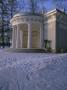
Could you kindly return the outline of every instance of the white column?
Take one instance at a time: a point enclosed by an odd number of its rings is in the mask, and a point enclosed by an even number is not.
[[[20,48],[20,28],[18,24],[17,26],[17,30],[16,41],[16,48]]]
[[[15,41],[16,36],[15,38],[16,33],[15,30],[16,32],[15,26],[13,26],[12,31],[12,44],[11,48],[15,48],[16,46],[16,39]]]
[[[11,48],[14,48],[14,27],[12,27],[12,43]]]
[[[23,32],[24,31],[20,30],[20,48],[23,48]]]
[[[44,39],[43,36],[44,38],[43,34],[44,36],[43,32],[44,34],[43,29],[43,24],[40,24],[40,48],[43,48],[43,44],[44,40],[43,42]]]
[[[32,33],[31,24],[28,24],[28,43],[27,48],[32,48]]]

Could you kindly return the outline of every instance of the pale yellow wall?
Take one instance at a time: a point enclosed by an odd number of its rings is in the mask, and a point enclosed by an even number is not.
[[[28,32],[26,31],[24,32],[23,33],[23,48],[27,48],[28,36]]]
[[[32,48],[39,48],[39,44],[40,40],[39,36],[40,32],[40,25],[37,23],[33,23],[32,26]]]
[[[32,34],[32,48],[39,48],[39,32],[37,31],[33,31]]]
[[[48,40],[51,40],[52,44],[51,42],[51,48],[54,49],[56,48],[56,22],[54,21],[48,24]]]
[[[44,22],[44,40],[50,40],[51,42],[51,48],[55,50],[56,48],[56,15],[55,14],[51,14],[53,15],[46,16],[46,18]]]

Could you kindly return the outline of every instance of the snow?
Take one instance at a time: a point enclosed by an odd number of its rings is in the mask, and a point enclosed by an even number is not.
[[[5,50],[0,50],[0,90],[67,90],[67,54],[58,54],[36,53],[15,53],[14,51],[14,53],[3,51]]]

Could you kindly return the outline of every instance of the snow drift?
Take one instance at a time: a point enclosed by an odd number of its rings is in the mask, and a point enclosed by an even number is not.
[[[67,54],[53,54],[37,53],[12,53],[4,52],[4,50],[0,50],[0,90],[67,90]]]

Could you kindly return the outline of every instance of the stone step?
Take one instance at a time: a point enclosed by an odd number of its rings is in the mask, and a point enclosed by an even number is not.
[[[7,48],[9,49],[5,49],[5,51],[12,52],[25,53],[45,53],[46,52],[45,49],[42,49],[38,48],[36,49],[34,48],[35,49],[31,48],[32,49],[24,48],[20,48],[22,49],[18,48],[19,49],[11,48]]]

